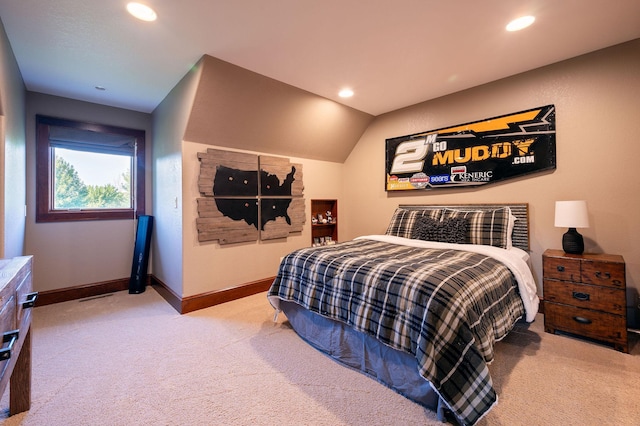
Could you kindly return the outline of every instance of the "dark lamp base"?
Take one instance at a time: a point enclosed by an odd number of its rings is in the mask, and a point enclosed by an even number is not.
[[[577,232],[576,228],[570,228],[563,236],[562,243],[563,249],[565,253],[574,254],[582,254],[584,251],[584,243],[583,236]]]

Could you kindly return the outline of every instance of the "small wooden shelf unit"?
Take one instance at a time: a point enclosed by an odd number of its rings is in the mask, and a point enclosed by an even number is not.
[[[333,199],[311,199],[311,209],[312,217],[317,219],[319,214],[321,214],[323,218],[326,218],[326,212],[331,211],[333,220],[332,223],[323,224],[323,223],[312,224],[311,241],[312,245],[316,244],[317,246],[318,240],[321,245],[329,240],[335,243],[338,242],[338,231],[337,218],[338,220],[337,200]]]

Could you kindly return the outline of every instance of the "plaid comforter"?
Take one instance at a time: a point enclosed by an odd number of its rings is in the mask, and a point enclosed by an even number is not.
[[[487,366],[492,359],[494,342],[505,336],[524,312],[517,285],[511,271],[499,261],[482,254],[450,249],[412,247],[365,239],[360,239],[325,247],[300,249],[286,256],[281,263],[277,276],[268,293],[269,298],[277,309],[277,298],[294,302],[316,313],[342,322],[371,335],[391,347],[415,355],[421,375],[428,380],[462,424],[474,424],[498,401]]]

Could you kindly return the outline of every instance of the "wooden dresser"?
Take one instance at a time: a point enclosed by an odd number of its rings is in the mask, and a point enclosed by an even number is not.
[[[611,344],[618,350],[628,354],[628,346],[626,322],[626,295],[625,264],[622,256],[606,254],[568,254],[561,250],[548,249],[543,254],[544,327],[546,332],[553,333],[560,331]]]
[[[31,338],[30,334],[31,312],[38,294],[32,292],[32,256],[23,256],[10,259],[0,259],[0,324],[3,342],[0,351],[0,396],[4,393],[10,383],[9,408],[9,414],[13,415],[29,409],[31,400]]]

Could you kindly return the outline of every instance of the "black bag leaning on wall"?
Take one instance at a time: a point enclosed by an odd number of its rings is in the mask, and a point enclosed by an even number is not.
[[[153,225],[153,216],[141,215],[138,220],[131,275],[129,283],[129,294],[135,294],[144,293],[147,279],[147,274],[150,246],[151,237]]]

